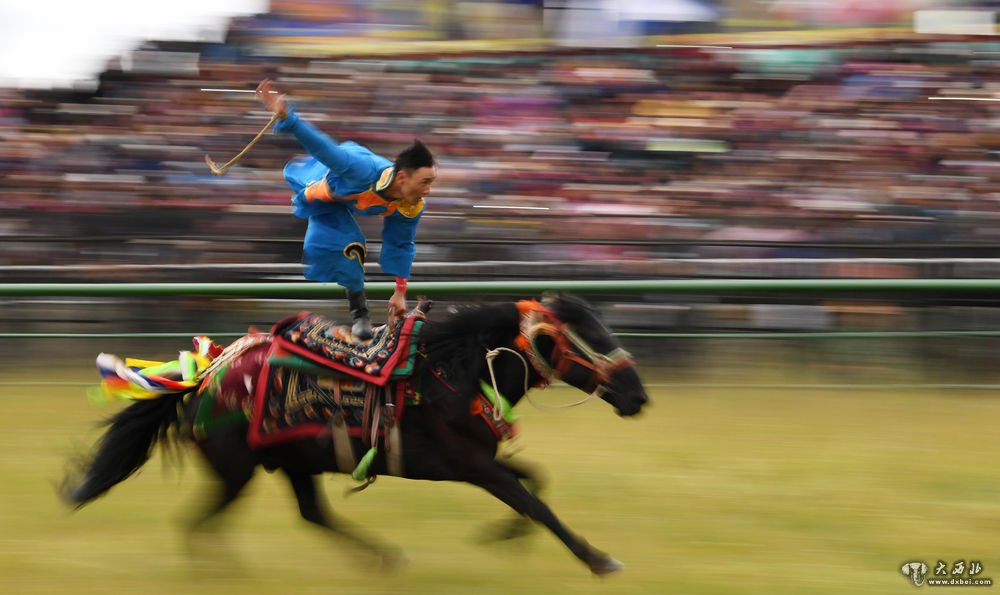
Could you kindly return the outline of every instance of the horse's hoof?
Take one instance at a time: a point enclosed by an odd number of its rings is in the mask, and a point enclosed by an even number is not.
[[[610,574],[620,570],[624,568],[624,564],[621,562],[609,556],[606,556],[591,563],[590,568],[594,575],[602,576]]]
[[[83,503],[78,500],[75,494],[76,490],[73,489],[66,486],[57,486],[57,497],[62,504],[74,511],[78,510],[83,507]]]

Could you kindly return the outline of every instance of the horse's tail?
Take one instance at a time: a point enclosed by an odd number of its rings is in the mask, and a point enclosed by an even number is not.
[[[62,495],[67,504],[78,509],[108,492],[113,487],[139,470],[151,456],[153,448],[158,441],[165,446],[178,436],[171,429],[179,429],[181,417],[179,411],[180,402],[187,393],[181,392],[136,401],[104,422],[108,428],[97,443],[91,456],[80,464],[75,473],[71,473],[63,483]]]

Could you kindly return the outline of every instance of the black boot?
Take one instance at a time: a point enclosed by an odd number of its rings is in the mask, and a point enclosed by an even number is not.
[[[353,321],[352,328],[352,334],[360,340],[366,341],[372,338],[373,334],[367,304],[366,296],[364,290],[356,292],[347,289],[347,295],[350,309]]]

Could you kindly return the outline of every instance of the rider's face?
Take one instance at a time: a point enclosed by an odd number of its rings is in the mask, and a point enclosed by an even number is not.
[[[415,202],[429,194],[433,183],[436,179],[436,172],[434,167],[424,167],[414,170],[402,170],[397,173],[398,195],[401,200],[411,202]]]

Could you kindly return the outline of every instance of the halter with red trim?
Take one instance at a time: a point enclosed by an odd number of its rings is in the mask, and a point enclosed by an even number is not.
[[[516,303],[520,314],[520,333],[515,342],[518,348],[528,355],[529,360],[542,379],[536,386],[544,386],[550,383],[553,377],[563,379],[575,365],[590,370],[590,377],[581,389],[588,393],[594,393],[610,383],[612,375],[618,371],[635,365],[630,353],[620,347],[607,354],[599,353],[556,316],[552,310],[536,300],[523,300]],[[548,337],[555,343],[547,359],[541,352],[536,341],[540,334]]]

